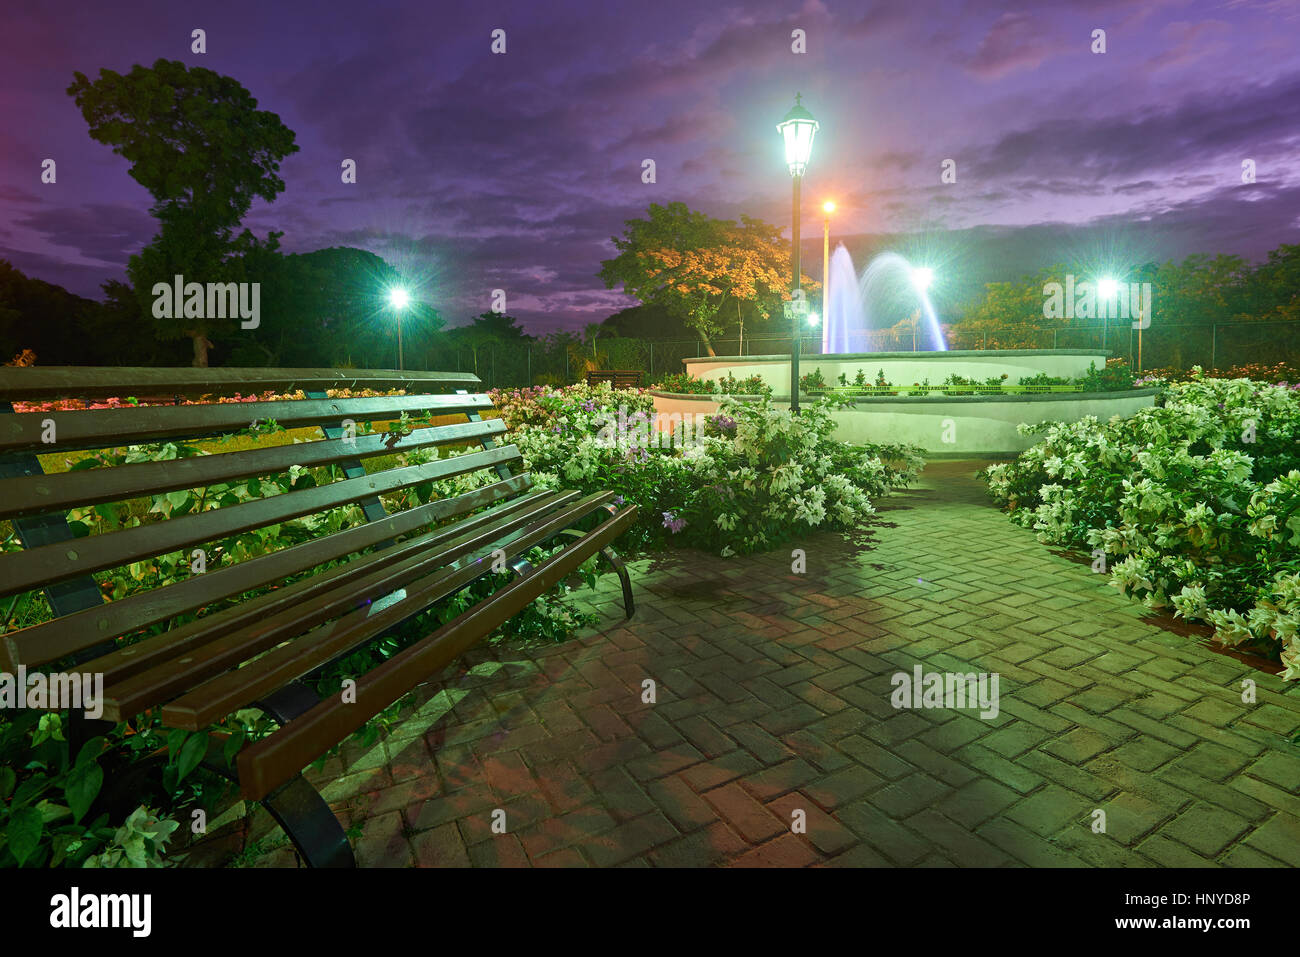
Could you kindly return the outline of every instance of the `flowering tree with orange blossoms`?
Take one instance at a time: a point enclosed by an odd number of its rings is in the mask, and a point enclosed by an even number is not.
[[[665,205],[651,204],[647,218],[627,221],[624,237],[612,239],[620,255],[603,263],[599,275],[610,289],[621,282],[625,292],[644,302],[663,306],[697,332],[713,356],[712,338],[722,335],[733,307],[743,343],[743,309],[747,306],[763,320],[780,311],[780,301],[789,299],[790,249],[775,226],[742,215],[740,222],[713,219],[678,202]],[[810,294],[820,286],[805,275],[801,283]]]

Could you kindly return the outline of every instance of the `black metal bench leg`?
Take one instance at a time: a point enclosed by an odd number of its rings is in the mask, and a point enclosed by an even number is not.
[[[260,802],[283,829],[310,868],[352,868],[356,866],[354,854],[343,827],[317,790],[299,774]]]
[[[634,616],[635,606],[630,578],[624,563],[610,545],[600,550],[599,554],[608,562],[620,579],[625,609],[626,618],[630,619]],[[582,531],[573,529],[566,529],[559,533],[578,538],[582,537],[587,533]]]
[[[357,865],[344,828],[317,790],[299,774],[294,778],[259,802],[266,809],[288,837],[309,867],[332,867],[351,868]],[[237,769],[226,763],[223,752],[223,739],[210,736],[203,766],[238,785]]]
[[[618,576],[621,584],[626,615],[627,620],[634,616],[635,607],[630,577],[622,560],[612,548],[604,548],[600,553],[610,565]]]
[[[344,829],[319,792],[299,774],[260,802],[283,829],[309,867],[356,867],[355,858]],[[255,702],[254,706],[267,713],[282,726],[308,711],[321,701],[315,692],[298,680]]]

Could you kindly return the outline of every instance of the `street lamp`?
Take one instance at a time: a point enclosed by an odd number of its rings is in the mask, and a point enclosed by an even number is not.
[[[824,215],[823,281],[822,310],[822,315],[828,315],[829,289],[829,231],[830,217],[836,208],[836,204],[832,201],[828,200],[822,204]],[[828,350],[827,336],[829,327],[825,326],[823,330],[823,353]]]
[[[929,287],[933,280],[933,270],[928,267],[916,267],[911,270],[911,280],[918,292],[924,293]]]
[[[808,110],[801,105],[801,94],[796,94],[796,103],[777,126],[784,142],[786,163],[793,181],[792,226],[792,293],[799,293],[801,280],[800,245],[800,186],[810,158],[813,140],[819,125]],[[801,332],[800,295],[792,295],[791,315],[793,336],[791,370],[791,411],[797,414],[799,410],[799,364]]]
[[[397,286],[389,291],[389,300],[395,310],[397,322],[398,355],[399,359],[398,366],[400,371],[404,371],[402,348],[401,319],[402,310],[409,304],[410,298],[406,290]]]

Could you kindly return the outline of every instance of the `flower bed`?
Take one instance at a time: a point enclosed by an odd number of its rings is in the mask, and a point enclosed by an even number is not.
[[[1021,428],[1026,433],[1042,433],[1045,439],[1012,462],[993,466],[984,473],[992,494],[1020,525],[1036,529],[1042,541],[1092,550],[1095,569],[1109,571],[1111,584],[1154,609],[1171,608],[1175,615],[1211,624],[1219,641],[1270,654],[1282,662],[1288,681],[1300,677],[1300,393],[1287,387],[1244,379],[1226,380],[1194,376],[1190,382],[1170,384],[1164,405],[1104,423],[1091,416],[1072,424],[1046,423]]]
[[[887,381],[882,367],[872,382],[864,370],[860,368],[851,380],[843,371],[838,377],[838,384],[828,383],[818,367],[800,377],[800,391],[808,394],[833,393],[848,395],[897,395],[922,396],[938,394],[953,396],[1015,394],[1037,394],[1055,392],[1104,392],[1127,391],[1141,384],[1151,384],[1150,376],[1140,383],[1123,358],[1112,358],[1100,369],[1092,362],[1087,372],[1076,378],[1050,376],[1044,373],[1020,377],[1017,383],[1011,383],[1009,374],[1005,373],[980,380],[951,373],[942,385],[931,385],[928,379],[908,385],[898,385]]]
[[[1300,368],[1283,362],[1274,364],[1254,363],[1223,369],[1205,370],[1198,365],[1189,370],[1162,368],[1144,370],[1138,384],[1191,381],[1196,378],[1232,379],[1241,378],[1287,386],[1293,390],[1300,390]]]
[[[628,542],[634,549],[674,542],[728,555],[772,548],[810,530],[857,526],[873,513],[871,499],[910,482],[922,464],[918,450],[908,446],[853,446],[833,440],[832,399],[817,402],[797,416],[772,406],[769,397],[747,402],[724,395],[719,413],[708,417],[682,441],[653,427],[653,397],[642,391],[613,390],[604,384],[491,393],[537,484],[548,488],[574,488],[586,492],[609,490],[640,507],[640,519]]]
[[[66,399],[41,402],[14,402],[14,412],[82,411],[88,409],[104,409],[127,408],[142,405],[173,405],[172,399],[165,402],[148,401],[142,402],[135,396],[105,398],[91,403],[80,399]],[[246,395],[235,393],[229,396],[206,396],[199,400],[182,398],[180,405],[249,403],[306,398],[305,394],[299,390],[292,393],[282,394],[271,391]],[[328,398],[370,397],[405,394],[404,390],[378,391],[370,389],[343,389],[326,389]]]

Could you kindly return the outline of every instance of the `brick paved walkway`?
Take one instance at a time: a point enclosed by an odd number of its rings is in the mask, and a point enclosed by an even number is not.
[[[425,703],[384,741],[335,757],[314,780],[360,835],[355,844],[362,866],[692,866],[915,865],[1300,866],[1300,748],[1287,742],[1300,723],[1300,692],[1284,693],[1279,679],[1212,650],[1109,589],[1086,565],[1043,546],[990,505],[971,461],[929,465],[916,488],[880,503],[880,523],[852,544],[830,534],[806,540],[807,574],[791,574],[789,551],[728,561],[682,551],[635,563],[639,608],[633,623],[622,624],[613,575],[596,594],[603,631],[538,651],[479,649],[458,673],[429,688]],[[974,711],[893,709],[891,676],[919,664],[927,672],[998,672],[1002,710],[988,721]],[[245,863],[292,866],[297,859],[260,809],[249,823]],[[245,841],[238,823],[210,846],[227,851]],[[1258,703],[1242,704],[1241,680],[1258,682]],[[641,703],[642,681],[657,682],[657,704]],[[795,809],[806,812],[807,834],[790,833]],[[504,809],[506,834],[493,835],[491,813]],[[1106,833],[1093,833],[1094,811],[1105,811]]]

